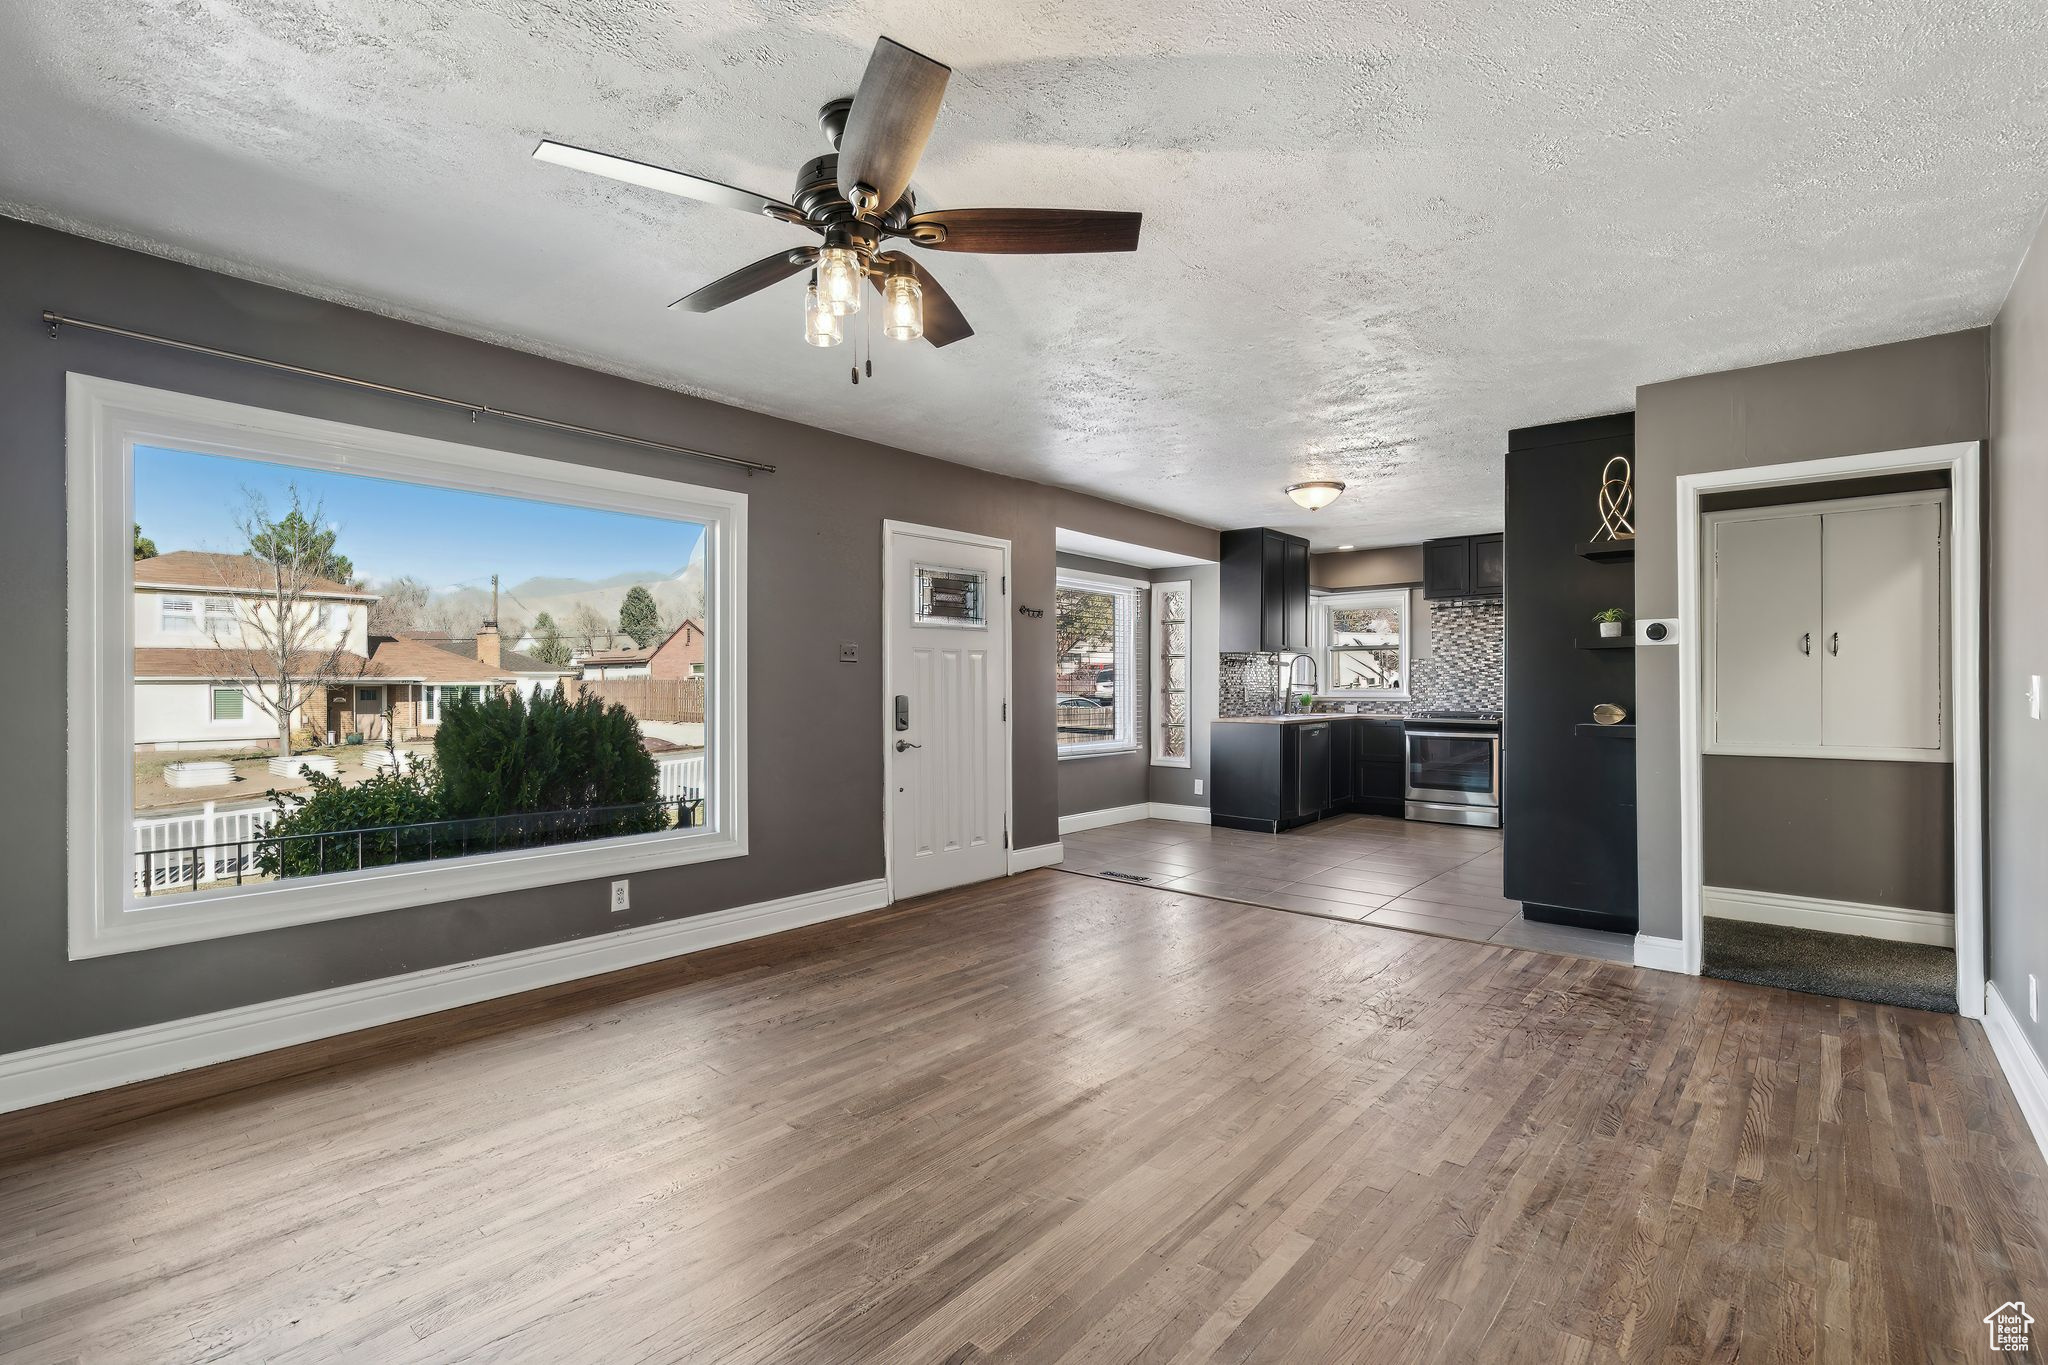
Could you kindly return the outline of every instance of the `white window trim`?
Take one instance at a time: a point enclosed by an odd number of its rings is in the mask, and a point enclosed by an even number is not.
[[[1343,689],[1323,685],[1316,695],[1334,698],[1366,700],[1407,700],[1410,696],[1413,619],[1413,604],[1409,589],[1393,588],[1340,592],[1317,596],[1312,603],[1312,626],[1313,644],[1319,664],[1320,682],[1326,684],[1337,677],[1330,617],[1331,609],[1394,605],[1400,608],[1402,615],[1401,647],[1399,668],[1402,685],[1399,689]]]
[[[1153,672],[1149,673],[1152,698],[1150,721],[1150,766],[1180,768],[1192,767],[1192,701],[1193,679],[1192,639],[1194,600],[1191,580],[1173,580],[1151,583],[1151,630],[1145,645]],[[1162,611],[1167,593],[1179,590],[1187,604],[1186,647],[1178,657],[1183,660],[1187,689],[1184,695],[1185,730],[1184,751],[1179,758],[1164,754],[1165,714],[1163,684],[1167,672],[1162,649],[1165,635]]]
[[[748,500],[745,494],[272,411],[75,374],[67,376],[68,739],[67,782],[69,953],[78,959],[747,854],[746,537]],[[132,562],[133,450],[152,445],[631,513],[693,520],[703,525],[707,604],[717,628],[707,645],[706,823],[697,829],[503,853],[157,898],[132,896],[133,843]]]
[[[1118,685],[1115,693],[1116,735],[1114,739],[1073,746],[1058,746],[1057,758],[1061,761],[1139,752],[1141,747],[1136,724],[1136,689],[1128,684],[1140,671],[1139,654],[1147,645],[1138,632],[1141,598],[1151,585],[1146,581],[1077,570],[1057,569],[1056,586],[1109,592],[1119,598],[1120,610],[1130,612],[1130,659],[1119,656],[1114,664]]]

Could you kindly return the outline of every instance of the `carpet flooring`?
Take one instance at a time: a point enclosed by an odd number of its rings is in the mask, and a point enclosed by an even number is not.
[[[1708,917],[1705,921],[1703,974],[1721,979],[1944,1013],[1955,1013],[1955,955],[1952,949]]]

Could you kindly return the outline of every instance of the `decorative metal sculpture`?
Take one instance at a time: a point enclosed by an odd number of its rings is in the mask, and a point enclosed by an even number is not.
[[[1631,519],[1633,501],[1631,464],[1625,456],[1615,455],[1603,467],[1603,479],[1599,497],[1601,532],[1596,538],[1614,541],[1632,540],[1636,536]],[[1617,465],[1621,468],[1619,474],[1614,473]]]

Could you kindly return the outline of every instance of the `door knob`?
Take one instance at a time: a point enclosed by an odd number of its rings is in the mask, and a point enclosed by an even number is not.
[[[894,745],[896,752],[901,753],[908,749],[917,748],[921,748],[921,745],[904,740],[898,739]]]

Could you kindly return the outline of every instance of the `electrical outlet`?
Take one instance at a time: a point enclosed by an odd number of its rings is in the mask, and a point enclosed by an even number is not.
[[[838,658],[841,663],[858,663],[858,649],[857,642],[841,642]]]
[[[629,882],[626,878],[612,881],[610,907],[612,913],[620,913],[628,910],[630,906]]]
[[[2031,1021],[2038,1023],[2038,993],[2036,975],[2029,973],[2029,1012]]]
[[[1204,794],[1204,783],[1202,779],[1195,779],[1193,783],[1193,794],[1199,796]]]

